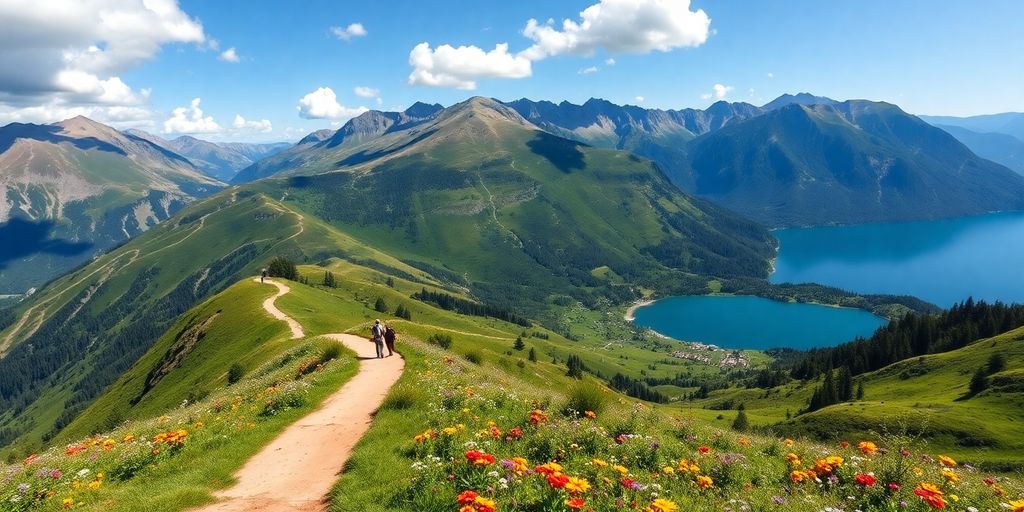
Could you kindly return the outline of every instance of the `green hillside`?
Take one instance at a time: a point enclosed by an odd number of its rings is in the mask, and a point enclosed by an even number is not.
[[[565,366],[548,361],[549,350],[570,346],[585,359],[602,350],[550,334],[548,339],[529,337],[526,345],[544,352],[535,362],[508,342],[522,327],[486,318],[460,315],[407,300],[416,283],[346,262],[332,261],[325,267],[301,266],[303,281],[333,272],[336,288],[290,282],[292,292],[277,300],[279,308],[302,323],[308,338],[283,343],[284,323],[256,315],[266,292],[257,282],[241,281],[192,310],[72,427],[97,435],[61,439],[63,445],[1,469],[11,477],[0,483],[0,503],[24,510],[59,510],[68,499],[76,509],[115,512],[139,510],[180,511],[212,501],[209,493],[229,485],[232,473],[280,430],[317,406],[326,395],[341,386],[360,364],[343,352],[309,375],[299,371],[309,359],[323,360],[327,341],[315,338],[321,332],[344,330],[363,334],[374,317],[394,318],[373,309],[378,299],[412,308],[412,321],[403,324],[399,345],[407,367],[352,456],[331,497],[330,510],[451,510],[462,492],[471,488],[507,510],[563,509],[574,492],[553,487],[548,479],[497,462],[523,456],[523,470],[553,461],[591,489],[577,495],[596,510],[613,510],[617,499],[693,509],[712,508],[729,499],[761,511],[786,503],[787,510],[810,511],[845,503],[867,511],[902,500],[921,505],[913,492],[919,481],[938,483],[962,504],[993,510],[1024,492],[1018,479],[998,477],[999,497],[977,472],[962,466],[952,470],[960,481],[955,487],[943,483],[944,465],[923,457],[912,472],[896,448],[937,455],[946,453],[895,436],[871,434],[841,448],[832,436],[827,443],[732,432],[666,406],[652,406],[619,395],[588,376],[578,380],[565,376]],[[207,326],[206,333],[162,382],[158,383],[116,429],[89,428],[84,421],[106,416],[104,405],[132,399],[140,376],[170,348],[165,342],[182,336],[195,321]],[[792,471],[818,467],[829,456],[842,458],[831,473],[836,479],[827,489],[810,481],[794,485]],[[902,490],[886,493],[864,492],[853,478],[863,472],[901,484]],[[247,369],[236,384],[228,384],[219,373],[236,359]],[[472,448],[497,457],[483,469],[464,461]],[[182,381],[206,390],[209,395],[187,405],[177,401],[189,391]],[[423,342],[425,336],[450,333],[455,343],[447,350]],[[864,438],[890,451],[864,454],[856,446]],[[185,436],[183,441],[151,441],[166,431]],[[635,347],[614,347],[609,350],[632,357],[643,351]],[[515,485],[493,485],[492,470]],[[388,485],[378,485],[381,468],[388,468]],[[786,462],[791,452],[806,464]],[[159,412],[158,401],[170,407]]]
[[[820,381],[796,381],[772,389],[734,387],[712,392],[708,398],[686,402],[684,409],[700,417],[727,425],[736,417],[735,407],[743,403],[752,424],[795,435],[802,434],[819,438],[858,438],[881,432],[903,432],[920,439],[931,447],[970,461],[1000,468],[1024,468],[1024,439],[1020,434],[1024,420],[1024,387],[1020,381],[1024,358],[1024,327],[1001,335],[981,340],[956,350],[906,359],[879,370],[854,377],[855,384],[863,383],[865,398],[830,406],[807,414],[797,415],[807,404]],[[969,392],[969,383],[977,369],[986,365],[994,353],[1005,358],[1005,369],[990,376],[991,387],[975,396]],[[787,421],[787,414],[795,416]]]

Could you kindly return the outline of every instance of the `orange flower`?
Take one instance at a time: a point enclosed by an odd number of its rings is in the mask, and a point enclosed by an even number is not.
[[[876,482],[876,478],[871,474],[866,474],[863,473],[855,475],[854,480],[856,484],[865,487],[869,487],[874,486]]]
[[[790,452],[785,455],[785,458],[789,465],[795,467],[799,467],[801,464],[801,459],[797,454]]]
[[[703,489],[707,489],[713,486],[714,482],[710,476],[701,475],[696,478],[696,483],[699,488]]]
[[[576,497],[567,500],[565,503],[568,508],[576,510],[582,509],[585,505],[585,501],[582,498]]]
[[[937,457],[940,463],[940,464],[946,467],[957,467],[957,462],[953,459],[945,455],[941,455]]]
[[[565,488],[569,481],[569,477],[561,473],[554,473],[547,475],[548,484],[553,488]]]
[[[530,412],[529,421],[532,425],[537,426],[545,423],[548,421],[548,417],[544,411],[540,409],[536,409]]]
[[[918,496],[928,505],[934,509],[942,509],[945,507],[946,503],[943,497],[943,492],[936,486],[932,484],[921,482],[913,493]]]
[[[679,509],[677,504],[669,500],[662,498],[658,498],[647,507],[645,508],[645,512],[678,512]]]
[[[470,450],[465,453],[465,458],[474,465],[479,466],[486,466],[495,463],[495,456],[475,450]]]
[[[835,456],[830,456],[816,461],[814,469],[817,474],[827,475],[832,473],[841,467],[844,461],[843,457]]]
[[[511,469],[516,476],[521,476],[525,474],[528,468],[528,462],[525,458],[519,457],[515,457],[511,459],[512,466]]]
[[[1011,512],[1024,512],[1024,499],[1020,500],[1010,501],[1006,504]]]
[[[800,483],[804,482],[807,477],[806,472],[798,470],[793,470],[790,474],[790,480],[794,483]]]
[[[858,445],[858,449],[865,455],[869,456],[873,455],[877,453],[878,449],[877,445],[873,442],[869,441],[861,441]]]
[[[563,467],[554,461],[541,465],[535,467],[535,471],[542,474],[551,474],[560,473]]]
[[[475,491],[471,490],[464,490],[458,495],[457,500],[458,503],[463,505],[472,504],[478,495]]]

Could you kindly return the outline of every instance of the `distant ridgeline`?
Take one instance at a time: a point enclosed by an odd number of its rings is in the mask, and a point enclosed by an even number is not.
[[[853,376],[880,369],[895,362],[912,357],[948,351],[963,347],[974,341],[1003,333],[1024,325],[1024,305],[1006,305],[999,302],[993,304],[968,300],[940,313],[930,315],[910,314],[878,330],[871,338],[857,340],[829,348],[812,349],[793,365],[792,376],[799,379],[813,379],[830,369],[846,367]]]
[[[420,292],[414,293],[412,298],[435,305],[443,309],[468,315],[489,317],[509,322],[525,327],[533,326],[529,320],[510,311],[495,306],[473,302],[439,292],[432,292],[424,288]]]

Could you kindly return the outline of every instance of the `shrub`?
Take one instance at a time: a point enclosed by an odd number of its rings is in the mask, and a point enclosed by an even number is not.
[[[279,256],[272,259],[267,268],[268,274],[273,277],[277,277],[292,280],[297,280],[298,276],[298,272],[295,263],[284,257]]]
[[[483,357],[482,353],[477,350],[471,350],[465,354],[465,358],[472,363],[479,365],[482,365],[483,361]]]
[[[453,344],[453,340],[451,335],[443,333],[436,333],[429,336],[427,340],[428,343],[436,345],[444,349],[450,349]]]
[[[382,313],[389,313],[389,307],[382,297],[377,297],[374,307],[375,311]]]
[[[227,377],[229,385],[234,384],[241,380],[245,373],[245,369],[238,363],[233,363],[228,371],[228,375]]]
[[[596,384],[587,382],[579,382],[572,386],[567,393],[567,402],[563,410],[564,414],[577,414],[581,415],[587,411],[591,411],[595,413],[599,413],[604,409],[606,398],[604,390]]]
[[[419,404],[426,402],[427,400],[423,393],[417,389],[406,387],[401,387],[393,390],[388,394],[381,406],[381,410],[404,410],[412,408]]]

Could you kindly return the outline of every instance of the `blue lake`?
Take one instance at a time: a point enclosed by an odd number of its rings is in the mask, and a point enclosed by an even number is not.
[[[785,347],[801,349],[833,345],[847,341],[859,336],[868,336],[887,321],[864,310],[810,304],[788,303],[750,296],[683,296],[663,299],[635,311],[635,321],[638,325],[651,328],[663,334],[680,340],[710,343],[726,348],[763,349]]]
[[[863,293],[910,294],[944,307],[969,298],[1024,303],[1024,212],[993,214],[939,221],[786,229],[774,233],[781,243],[775,270],[770,282],[815,282]]]

